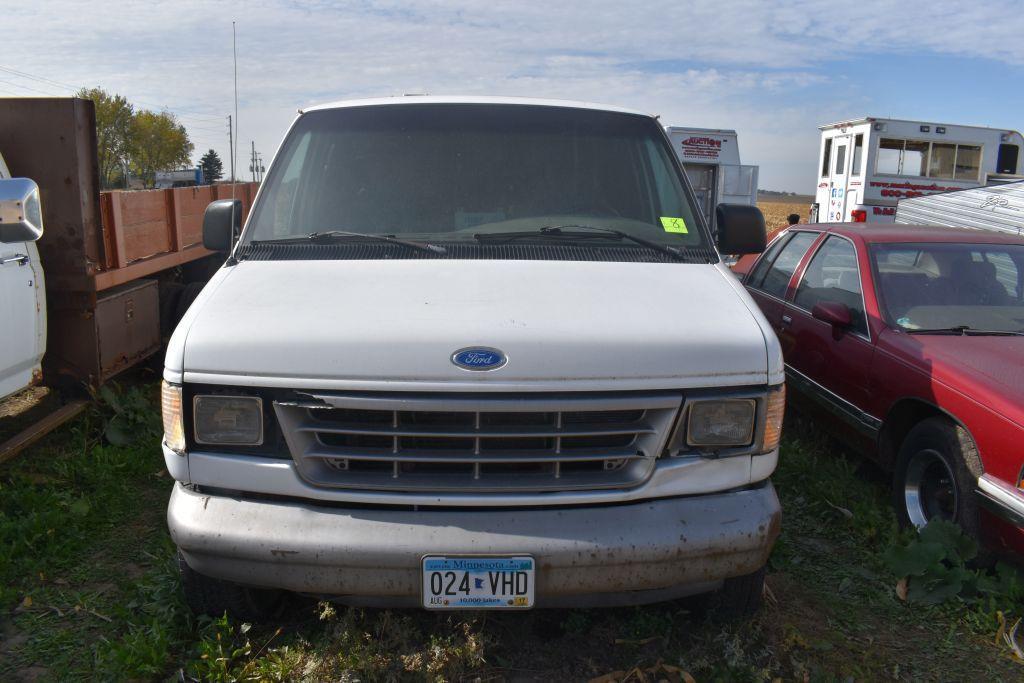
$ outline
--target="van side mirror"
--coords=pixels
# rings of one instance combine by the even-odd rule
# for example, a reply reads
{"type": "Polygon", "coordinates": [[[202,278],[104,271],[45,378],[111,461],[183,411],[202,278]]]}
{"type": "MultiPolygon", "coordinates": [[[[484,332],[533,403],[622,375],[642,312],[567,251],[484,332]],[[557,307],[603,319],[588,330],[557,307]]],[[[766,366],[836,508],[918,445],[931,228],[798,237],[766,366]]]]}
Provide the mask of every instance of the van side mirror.
{"type": "Polygon", "coordinates": [[[766,247],[767,237],[764,217],[757,207],[739,204],[719,204],[716,208],[717,239],[719,252],[723,254],[750,254],[763,252],[766,247]]]}
{"type": "Polygon", "coordinates": [[[0,243],[14,243],[38,240],[43,233],[43,224],[39,190],[37,185],[33,180],[25,178],[0,179],[0,243]]]}
{"type": "Polygon", "coordinates": [[[824,301],[813,305],[811,313],[813,318],[828,323],[834,328],[846,329],[852,325],[852,317],[851,312],[847,305],[839,302],[829,301],[824,301]]]}
{"type": "Polygon", "coordinates": [[[211,202],[205,210],[203,220],[203,246],[207,249],[217,252],[227,252],[231,250],[233,239],[241,228],[242,206],[241,200],[224,199],[211,202]]]}

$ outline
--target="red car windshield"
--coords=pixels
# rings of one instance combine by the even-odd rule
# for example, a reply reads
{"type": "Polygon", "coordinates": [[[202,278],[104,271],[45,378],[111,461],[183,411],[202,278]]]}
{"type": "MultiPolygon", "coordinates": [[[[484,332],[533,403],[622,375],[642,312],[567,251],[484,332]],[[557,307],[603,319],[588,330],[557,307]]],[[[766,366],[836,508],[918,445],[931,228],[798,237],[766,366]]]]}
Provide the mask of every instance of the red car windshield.
{"type": "Polygon", "coordinates": [[[909,332],[959,332],[1024,333],[1024,299],[1021,288],[1024,281],[1024,245],[931,243],[916,244],[874,244],[871,250],[882,309],[890,324],[909,332]]]}

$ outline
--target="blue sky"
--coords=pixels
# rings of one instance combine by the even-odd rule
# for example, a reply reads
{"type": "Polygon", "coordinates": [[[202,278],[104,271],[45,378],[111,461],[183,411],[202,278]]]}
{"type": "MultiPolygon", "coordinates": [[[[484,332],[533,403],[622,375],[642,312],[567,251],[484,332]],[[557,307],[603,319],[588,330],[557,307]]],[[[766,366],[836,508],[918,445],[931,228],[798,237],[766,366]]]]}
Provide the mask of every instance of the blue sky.
{"type": "Polygon", "coordinates": [[[99,85],[147,108],[167,108],[182,117],[200,154],[212,146],[227,160],[226,116],[232,112],[231,20],[238,22],[240,175],[247,175],[250,140],[269,161],[298,108],[323,101],[414,92],[565,97],[618,104],[660,114],[666,124],[738,129],[743,163],[759,164],[762,189],[812,192],[820,123],[868,115],[1024,129],[1024,16],[1020,2],[890,2],[867,0],[843,7],[831,0],[798,0],[776,3],[759,0],[650,0],[642,4],[618,2],[401,1],[267,0],[227,4],[207,1],[84,3],[70,0],[46,0],[5,8],[5,56],[0,58],[0,96],[67,95],[76,87],[99,85]]]}

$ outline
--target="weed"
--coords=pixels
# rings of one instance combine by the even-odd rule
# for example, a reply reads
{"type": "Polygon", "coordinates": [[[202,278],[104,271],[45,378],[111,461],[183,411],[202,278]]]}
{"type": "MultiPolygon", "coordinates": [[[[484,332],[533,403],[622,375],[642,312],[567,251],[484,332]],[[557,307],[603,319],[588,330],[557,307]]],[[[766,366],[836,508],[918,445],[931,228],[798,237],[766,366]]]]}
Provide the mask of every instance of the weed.
{"type": "Polygon", "coordinates": [[[901,583],[901,593],[905,586],[904,598],[911,603],[938,604],[955,598],[970,604],[977,604],[984,601],[1017,607],[1024,605],[1024,584],[1018,571],[1006,564],[999,564],[991,571],[973,568],[969,564],[978,554],[977,543],[962,532],[959,526],[941,519],[933,519],[918,533],[914,533],[906,543],[892,546],[885,552],[884,557],[891,570],[906,583],[901,583]]]}
{"type": "Polygon", "coordinates": [[[104,436],[112,445],[125,446],[143,439],[154,439],[159,436],[161,428],[159,413],[154,412],[152,393],[138,386],[123,388],[113,382],[104,385],[92,393],[98,407],[105,418],[104,436]]]}

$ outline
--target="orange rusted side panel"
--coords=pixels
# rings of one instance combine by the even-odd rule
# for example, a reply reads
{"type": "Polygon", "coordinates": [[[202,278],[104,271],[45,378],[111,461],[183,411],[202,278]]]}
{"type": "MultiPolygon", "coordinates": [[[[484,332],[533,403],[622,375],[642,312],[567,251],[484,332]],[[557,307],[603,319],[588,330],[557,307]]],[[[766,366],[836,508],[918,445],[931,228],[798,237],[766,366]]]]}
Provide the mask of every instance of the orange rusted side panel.
{"type": "Polygon", "coordinates": [[[181,241],[176,245],[179,250],[200,244],[202,240],[202,226],[203,216],[207,205],[214,200],[213,186],[179,188],[171,190],[175,212],[175,219],[181,241]]]}

